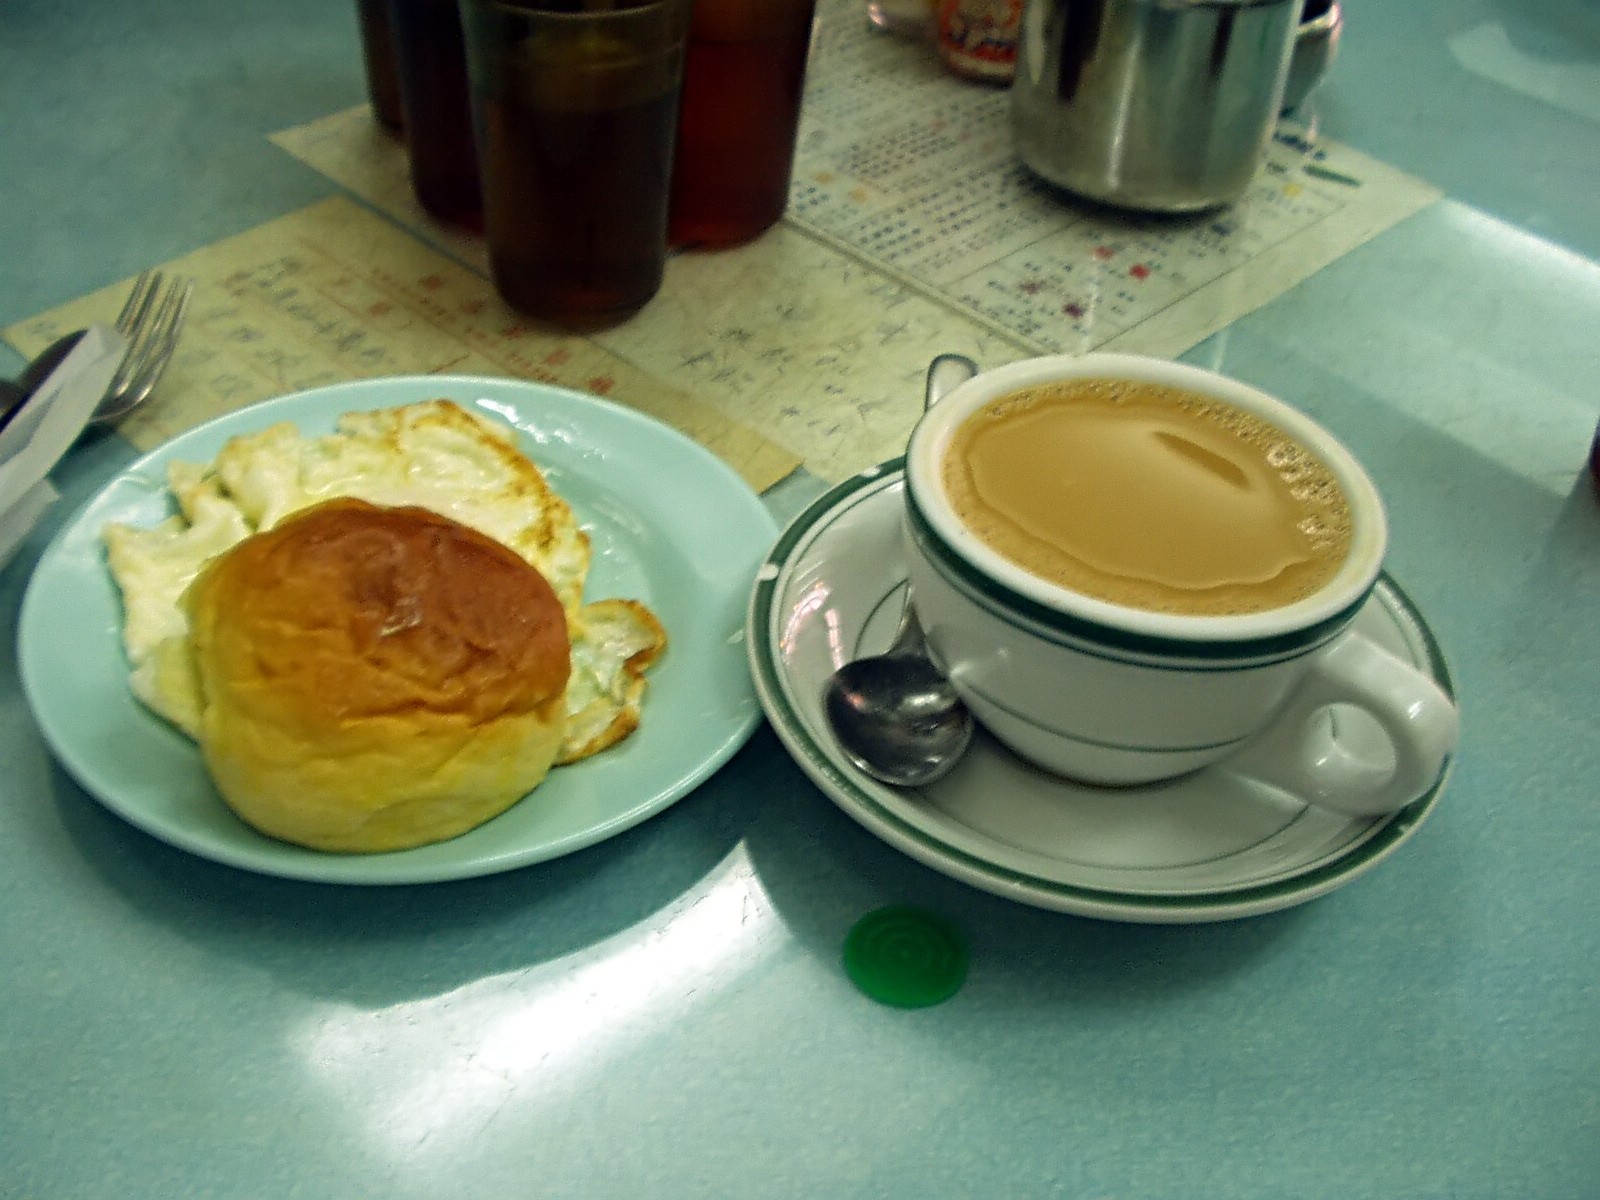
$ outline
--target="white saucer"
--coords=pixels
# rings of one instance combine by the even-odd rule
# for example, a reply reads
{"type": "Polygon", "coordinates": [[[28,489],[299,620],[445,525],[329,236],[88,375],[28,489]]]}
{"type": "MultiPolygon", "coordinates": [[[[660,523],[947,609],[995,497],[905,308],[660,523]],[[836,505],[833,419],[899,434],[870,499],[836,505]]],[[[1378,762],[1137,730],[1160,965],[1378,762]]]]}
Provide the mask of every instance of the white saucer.
{"type": "MultiPolygon", "coordinates": [[[[838,664],[887,647],[901,608],[905,579],[900,523],[903,481],[899,459],[845,481],[815,502],[787,527],[759,573],[748,617],[748,644],[757,690],[768,717],[799,765],[840,807],[876,835],[937,871],[1023,903],[1087,916],[1145,922],[1183,923],[1237,918],[1294,906],[1342,886],[1385,859],[1413,834],[1436,804],[1450,771],[1449,762],[1431,788],[1399,813],[1361,820],[1327,812],[1215,766],[1174,781],[1139,788],[1105,789],[1072,783],[1031,767],[980,733],[972,751],[949,777],[924,789],[898,790],[878,783],[856,769],[834,745],[820,704],[824,683],[838,664]]],[[[1452,690],[1443,657],[1416,608],[1385,576],[1355,625],[1394,654],[1430,672],[1447,691],[1452,690]]],[[[1364,729],[1355,721],[1328,732],[1361,754],[1364,729]]]]}

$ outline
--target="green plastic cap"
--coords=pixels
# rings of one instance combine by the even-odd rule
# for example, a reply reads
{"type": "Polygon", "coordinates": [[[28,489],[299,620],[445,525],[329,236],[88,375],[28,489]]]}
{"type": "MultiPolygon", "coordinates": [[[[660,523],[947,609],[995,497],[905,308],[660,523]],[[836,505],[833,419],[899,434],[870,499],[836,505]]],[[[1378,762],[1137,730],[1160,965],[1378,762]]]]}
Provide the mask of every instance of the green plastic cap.
{"type": "Polygon", "coordinates": [[[856,923],[844,941],[843,962],[849,977],[864,994],[881,1003],[899,1008],[920,1008],[937,1004],[953,996],[965,982],[968,956],[961,938],[950,923],[933,912],[909,906],[893,906],[873,911],[856,923]]]}

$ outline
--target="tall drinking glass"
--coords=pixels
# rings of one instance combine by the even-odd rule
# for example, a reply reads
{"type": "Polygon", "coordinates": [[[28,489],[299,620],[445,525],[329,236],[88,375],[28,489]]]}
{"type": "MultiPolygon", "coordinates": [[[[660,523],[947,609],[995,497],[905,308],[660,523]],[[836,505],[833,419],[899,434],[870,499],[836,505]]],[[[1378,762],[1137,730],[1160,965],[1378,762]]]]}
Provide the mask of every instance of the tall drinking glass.
{"type": "Polygon", "coordinates": [[[750,240],[778,221],[786,208],[794,158],[814,12],[815,0],[695,0],[685,75],[677,155],[672,188],[670,236],[674,245],[730,245],[750,240]]]}
{"type": "Polygon", "coordinates": [[[659,290],[665,264],[667,204],[690,0],[614,0],[618,7],[581,9],[575,0],[463,0],[474,115],[484,182],[485,222],[493,279],[506,302],[526,313],[575,327],[612,323],[636,311],[659,290]]]}
{"type": "Polygon", "coordinates": [[[461,21],[457,0],[392,0],[393,30],[412,183],[417,199],[429,213],[440,219],[476,227],[481,218],[479,175],[473,139],[461,21]]]}
{"type": "Polygon", "coordinates": [[[400,132],[403,122],[402,109],[391,16],[391,0],[357,0],[357,6],[361,45],[369,98],[377,121],[392,132],[400,132]]]}

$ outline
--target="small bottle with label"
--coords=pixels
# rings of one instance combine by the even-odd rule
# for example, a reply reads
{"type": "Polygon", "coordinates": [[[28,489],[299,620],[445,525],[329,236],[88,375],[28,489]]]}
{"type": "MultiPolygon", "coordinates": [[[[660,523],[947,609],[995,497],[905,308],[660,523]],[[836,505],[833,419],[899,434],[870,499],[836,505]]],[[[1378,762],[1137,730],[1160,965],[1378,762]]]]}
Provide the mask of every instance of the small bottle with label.
{"type": "Polygon", "coordinates": [[[939,53],[946,67],[954,73],[973,80],[1004,86],[1013,81],[1023,4],[1021,0],[941,0],[936,38],[939,53]]]}

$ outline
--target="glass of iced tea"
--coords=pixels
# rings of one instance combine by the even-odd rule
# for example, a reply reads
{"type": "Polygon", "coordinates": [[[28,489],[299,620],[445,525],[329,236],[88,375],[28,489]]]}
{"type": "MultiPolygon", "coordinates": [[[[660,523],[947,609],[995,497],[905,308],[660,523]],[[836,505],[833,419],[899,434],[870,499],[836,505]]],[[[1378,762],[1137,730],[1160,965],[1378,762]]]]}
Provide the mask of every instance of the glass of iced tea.
{"type": "Polygon", "coordinates": [[[428,212],[439,219],[477,228],[480,212],[479,176],[473,140],[460,14],[456,0],[392,0],[391,19],[411,177],[416,198],[428,212]]]}
{"type": "Polygon", "coordinates": [[[674,245],[727,246],[751,240],[778,221],[787,206],[816,0],[695,0],[683,90],[678,147],[671,199],[670,236],[674,245]]]}
{"type": "Polygon", "coordinates": [[[396,64],[390,0],[357,0],[360,38],[369,99],[377,121],[392,132],[399,133],[403,124],[399,79],[396,64]]]}
{"type": "Polygon", "coordinates": [[[493,278],[504,300],[519,311],[576,328],[613,323],[635,312],[657,292],[665,265],[667,208],[690,0],[612,0],[610,7],[583,7],[579,0],[462,0],[474,113],[484,190],[485,226],[493,278]]]}

